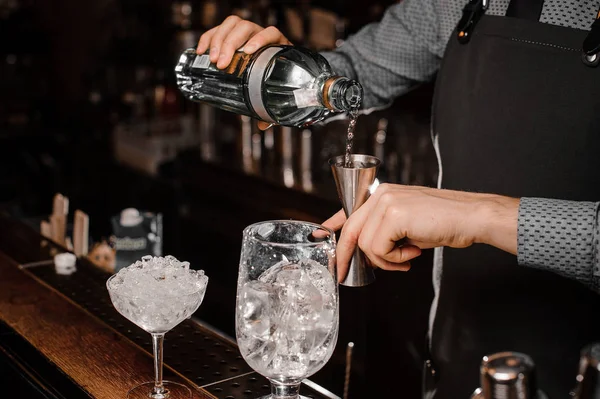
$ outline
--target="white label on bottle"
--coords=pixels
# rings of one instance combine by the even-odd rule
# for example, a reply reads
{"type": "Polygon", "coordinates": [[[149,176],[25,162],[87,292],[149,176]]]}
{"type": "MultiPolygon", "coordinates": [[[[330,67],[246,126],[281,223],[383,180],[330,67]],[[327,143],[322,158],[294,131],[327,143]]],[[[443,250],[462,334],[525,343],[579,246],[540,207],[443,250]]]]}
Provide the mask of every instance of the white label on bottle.
{"type": "Polygon", "coordinates": [[[304,108],[314,106],[318,106],[319,104],[317,90],[315,89],[297,89],[293,91],[295,99],[296,105],[298,108],[304,108]]]}
{"type": "Polygon", "coordinates": [[[209,55],[206,54],[202,55],[197,55],[192,65],[192,68],[204,69],[208,68],[210,64],[210,60],[209,55]]]}

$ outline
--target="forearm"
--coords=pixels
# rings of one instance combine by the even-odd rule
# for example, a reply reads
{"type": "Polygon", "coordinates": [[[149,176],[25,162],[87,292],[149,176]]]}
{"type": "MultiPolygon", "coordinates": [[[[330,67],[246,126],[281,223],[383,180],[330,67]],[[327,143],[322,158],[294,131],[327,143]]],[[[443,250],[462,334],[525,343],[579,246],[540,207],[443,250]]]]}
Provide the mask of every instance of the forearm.
{"type": "Polygon", "coordinates": [[[474,194],[478,197],[466,222],[470,233],[474,237],[473,242],[488,244],[516,255],[520,265],[551,271],[562,276],[581,282],[600,293],[600,257],[598,253],[600,249],[600,231],[598,212],[600,203],[526,197],[519,199],[496,195],[474,194]]]}
{"type": "Polygon", "coordinates": [[[356,34],[349,37],[337,51],[323,53],[330,63],[336,73],[358,80],[364,87],[363,109],[380,108],[387,106],[398,96],[409,90],[417,84],[430,80],[439,67],[440,57],[438,56],[440,41],[437,31],[437,11],[432,1],[414,0],[405,0],[400,3],[389,7],[380,23],[369,24],[356,34]]]}
{"type": "Polygon", "coordinates": [[[505,196],[484,194],[480,196],[476,204],[473,208],[473,215],[469,222],[474,230],[473,234],[475,238],[473,242],[487,244],[503,250],[514,255],[517,255],[517,233],[518,219],[519,199],[505,196]]]}
{"type": "Polygon", "coordinates": [[[535,198],[522,198],[519,210],[518,239],[518,260],[521,265],[553,271],[558,274],[578,281],[597,291],[599,278],[598,249],[599,244],[598,207],[599,203],[570,201],[535,198]]]}

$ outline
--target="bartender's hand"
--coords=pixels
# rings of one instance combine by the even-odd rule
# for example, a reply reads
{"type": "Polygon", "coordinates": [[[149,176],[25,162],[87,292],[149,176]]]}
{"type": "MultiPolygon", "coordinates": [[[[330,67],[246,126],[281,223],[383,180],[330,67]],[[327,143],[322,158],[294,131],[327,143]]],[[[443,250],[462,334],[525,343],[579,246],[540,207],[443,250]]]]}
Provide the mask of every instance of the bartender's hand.
{"type": "MultiPolygon", "coordinates": [[[[260,48],[270,44],[274,44],[291,45],[291,43],[276,27],[272,26],[264,28],[250,21],[244,20],[237,16],[233,15],[228,17],[219,25],[204,33],[200,38],[196,52],[203,55],[210,48],[209,58],[212,63],[216,63],[217,68],[223,69],[230,65],[234,52],[243,47],[243,51],[247,54],[252,54],[260,48]]],[[[258,125],[261,130],[267,129],[271,124],[259,120],[258,125]]]]}
{"type": "Polygon", "coordinates": [[[197,47],[197,54],[203,54],[210,48],[209,58],[211,62],[216,64],[218,69],[223,69],[230,65],[234,52],[243,47],[243,51],[248,54],[252,54],[258,49],[270,44],[274,44],[291,45],[290,41],[275,27],[271,26],[264,28],[250,21],[244,20],[237,16],[233,15],[228,17],[219,25],[202,34],[197,47]]]}
{"type": "Polygon", "coordinates": [[[517,224],[519,199],[489,194],[482,194],[402,185],[382,184],[365,203],[347,220],[342,210],[322,224],[334,230],[343,229],[337,246],[338,272],[341,280],[346,275],[350,259],[357,244],[374,266],[387,270],[406,271],[410,269],[410,260],[419,256],[422,249],[444,246],[459,248],[467,247],[475,243],[486,243],[516,255],[517,249],[517,224]]]}

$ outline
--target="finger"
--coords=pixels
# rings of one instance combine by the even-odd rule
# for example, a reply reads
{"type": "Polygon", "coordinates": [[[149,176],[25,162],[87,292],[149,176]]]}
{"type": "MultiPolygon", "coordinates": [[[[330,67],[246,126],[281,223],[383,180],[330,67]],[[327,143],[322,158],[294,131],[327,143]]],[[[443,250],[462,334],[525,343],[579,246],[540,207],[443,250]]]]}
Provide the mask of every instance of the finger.
{"type": "Polygon", "coordinates": [[[224,20],[222,24],[217,27],[216,31],[213,35],[210,45],[210,61],[216,64],[218,60],[223,42],[227,36],[233,29],[242,19],[238,17],[233,15],[228,17],[224,20]]]}
{"type": "Polygon", "coordinates": [[[342,229],[339,241],[337,245],[336,253],[338,269],[342,271],[347,270],[355,249],[358,244],[358,240],[362,229],[363,221],[356,213],[350,217],[342,229]],[[353,220],[354,215],[358,216],[353,220]]]}
{"type": "Polygon", "coordinates": [[[324,229],[320,228],[317,228],[311,232],[311,236],[316,239],[319,239],[328,238],[332,235],[329,230],[324,229]]]}
{"type": "Polygon", "coordinates": [[[377,233],[373,238],[368,249],[367,255],[373,255],[383,259],[389,262],[400,264],[410,260],[420,255],[422,250],[419,247],[405,243],[399,246],[397,242],[406,238],[406,231],[402,228],[408,223],[404,218],[396,216],[405,214],[402,212],[396,212],[389,208],[379,212],[384,213],[381,222],[377,227],[377,233]]]}
{"type": "Polygon", "coordinates": [[[261,131],[264,131],[268,129],[274,125],[273,123],[270,123],[262,121],[258,121],[257,123],[258,127],[261,131]]]}
{"type": "Polygon", "coordinates": [[[291,44],[287,38],[275,27],[271,26],[266,28],[255,35],[250,39],[244,47],[244,52],[248,54],[253,54],[256,50],[269,44],[276,44],[289,45],[291,44]]]}
{"type": "Polygon", "coordinates": [[[338,277],[339,281],[343,281],[348,273],[350,260],[354,254],[360,232],[360,226],[358,222],[356,227],[352,226],[348,227],[344,225],[339,241],[336,247],[336,255],[338,271],[338,277]]]}
{"type": "Polygon", "coordinates": [[[388,263],[388,267],[381,267],[381,269],[388,271],[393,271],[408,272],[411,268],[412,267],[411,263],[408,261],[400,264],[388,263]]]}
{"type": "MultiPolygon", "coordinates": [[[[338,276],[345,276],[349,268],[349,263],[354,253],[363,226],[372,210],[376,205],[381,195],[390,191],[390,185],[386,184],[382,184],[377,189],[374,194],[369,197],[366,202],[355,211],[346,221],[343,226],[339,241],[337,247],[336,253],[338,269],[338,276]]],[[[331,218],[325,222],[326,224],[331,218]]]]}
{"type": "Polygon", "coordinates": [[[402,264],[411,260],[421,255],[422,251],[419,247],[411,245],[402,245],[404,246],[395,247],[390,251],[384,255],[379,257],[382,259],[392,264],[402,264]]]}
{"type": "Polygon", "coordinates": [[[217,30],[218,26],[209,30],[203,34],[200,38],[196,51],[197,54],[203,54],[209,49],[211,42],[213,36],[217,30]]]}
{"type": "MultiPolygon", "coordinates": [[[[391,239],[387,236],[393,234],[382,228],[382,223],[385,218],[385,212],[379,212],[377,209],[371,216],[361,232],[358,245],[372,262],[376,266],[386,270],[397,270],[406,271],[410,269],[410,264],[406,265],[408,261],[421,255],[421,249],[417,246],[406,244],[399,246],[391,239]],[[379,249],[383,242],[390,245],[383,251],[379,249]]],[[[381,208],[381,200],[376,208],[381,208]]]]}
{"type": "Polygon", "coordinates": [[[348,274],[349,270],[349,266],[347,264],[343,266],[341,266],[338,260],[337,261],[338,256],[336,251],[336,257],[337,275],[337,279],[338,283],[342,283],[346,278],[348,274]]]}
{"type": "Polygon", "coordinates": [[[408,261],[400,263],[396,263],[387,261],[386,260],[376,256],[368,259],[373,267],[377,267],[384,270],[389,271],[400,271],[405,272],[410,270],[411,266],[410,262],[408,261]]]}
{"type": "Polygon", "coordinates": [[[378,199],[378,196],[373,195],[357,210],[347,219],[343,226],[338,244],[336,253],[337,258],[338,270],[347,271],[348,266],[358,242],[362,229],[378,199]]]}
{"type": "Polygon", "coordinates": [[[411,245],[418,247],[422,250],[425,249],[429,249],[437,247],[441,246],[440,245],[440,243],[419,241],[415,240],[405,240],[404,242],[405,246],[406,244],[411,245]]]}
{"type": "Polygon", "coordinates": [[[248,21],[239,21],[224,39],[220,48],[220,52],[217,64],[217,68],[222,69],[226,67],[230,63],[234,53],[244,45],[250,37],[252,37],[255,33],[260,32],[263,28],[255,23],[248,21]]]}
{"type": "Polygon", "coordinates": [[[385,214],[386,204],[381,201],[377,201],[363,227],[358,240],[358,246],[365,254],[371,260],[375,255],[372,250],[372,243],[377,235],[379,234],[379,227],[385,214]]]}
{"type": "Polygon", "coordinates": [[[339,230],[343,226],[346,221],[346,217],[345,213],[342,209],[336,213],[328,219],[322,223],[323,226],[335,231],[339,230]]]}

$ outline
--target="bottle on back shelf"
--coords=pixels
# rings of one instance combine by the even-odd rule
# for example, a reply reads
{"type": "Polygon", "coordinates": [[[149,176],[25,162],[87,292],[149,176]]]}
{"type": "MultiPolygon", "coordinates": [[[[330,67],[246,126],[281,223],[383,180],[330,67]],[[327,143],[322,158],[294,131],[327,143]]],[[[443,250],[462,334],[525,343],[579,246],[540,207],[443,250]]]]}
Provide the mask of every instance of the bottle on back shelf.
{"type": "Polygon", "coordinates": [[[361,85],[357,82],[348,78],[334,75],[330,66],[323,56],[304,48],[291,46],[266,46],[250,56],[240,51],[236,52],[231,63],[226,69],[220,70],[210,62],[208,54],[197,55],[194,48],[183,52],[175,69],[178,87],[187,98],[194,101],[207,103],[222,109],[262,120],[266,122],[295,127],[307,126],[323,119],[331,113],[350,111],[359,108],[363,93],[361,85]]]}

